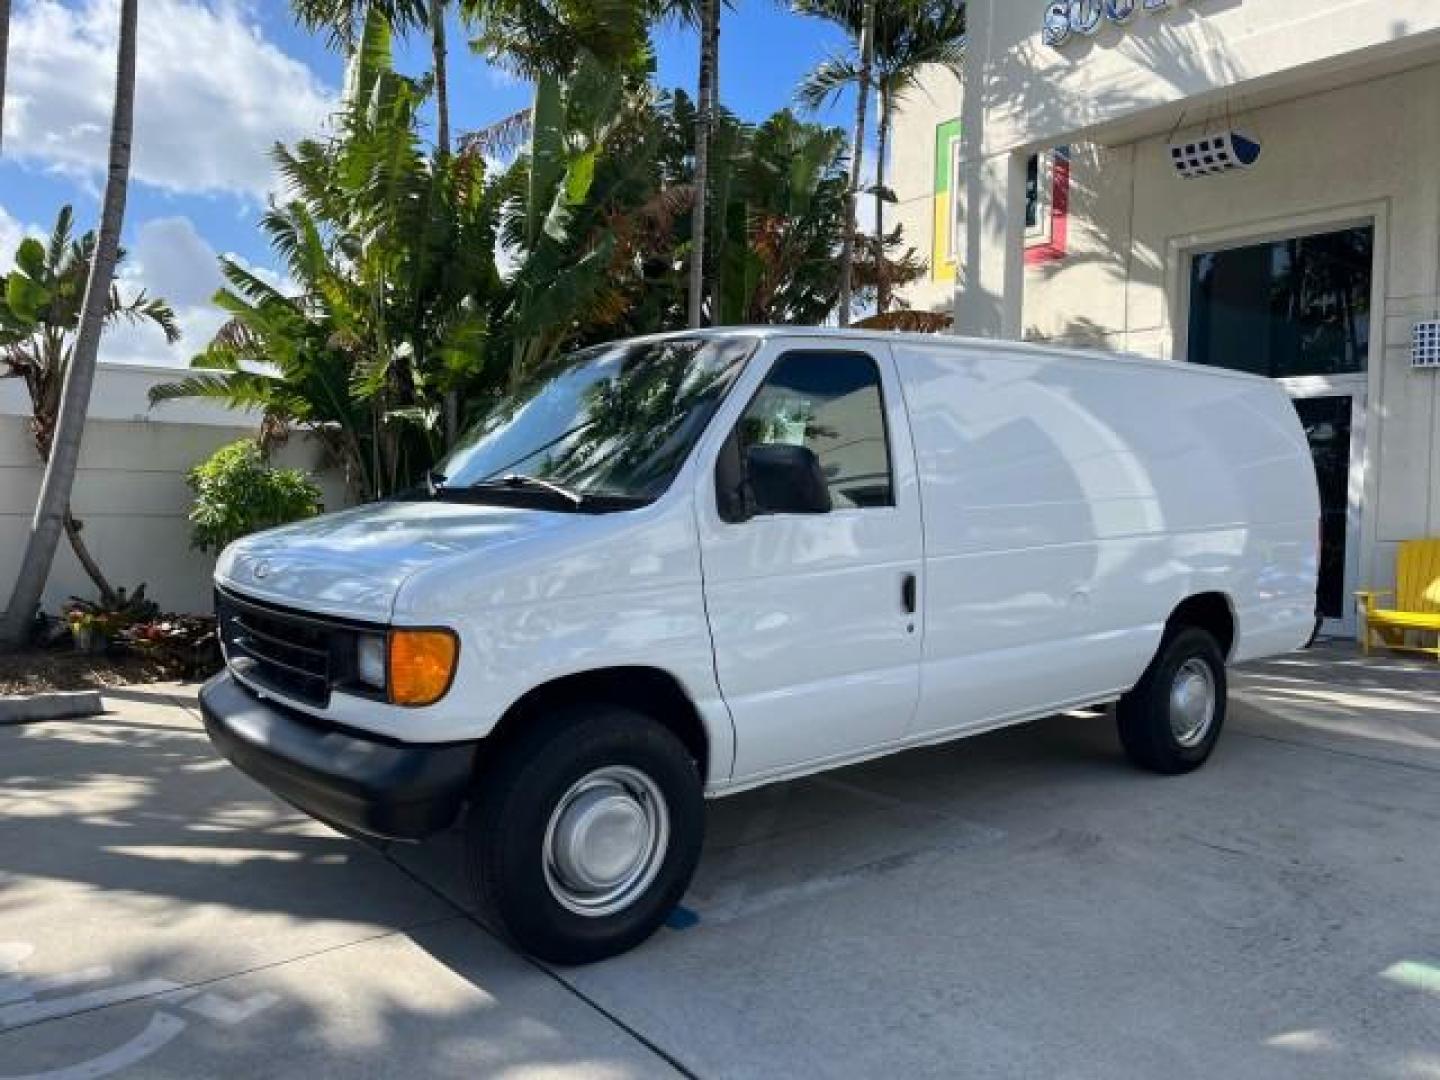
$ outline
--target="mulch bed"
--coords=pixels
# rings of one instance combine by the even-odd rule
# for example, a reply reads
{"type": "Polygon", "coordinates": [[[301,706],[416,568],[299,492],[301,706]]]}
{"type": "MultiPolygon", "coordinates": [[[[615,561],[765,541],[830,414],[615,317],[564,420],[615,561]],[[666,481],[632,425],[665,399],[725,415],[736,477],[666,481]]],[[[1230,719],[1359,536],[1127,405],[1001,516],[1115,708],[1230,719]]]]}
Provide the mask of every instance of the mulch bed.
{"type": "Polygon", "coordinates": [[[184,677],[177,667],[155,658],[124,653],[91,655],[67,647],[22,650],[11,653],[0,653],[0,695],[24,695],[60,690],[104,689],[129,685],[175,680],[184,677]]]}

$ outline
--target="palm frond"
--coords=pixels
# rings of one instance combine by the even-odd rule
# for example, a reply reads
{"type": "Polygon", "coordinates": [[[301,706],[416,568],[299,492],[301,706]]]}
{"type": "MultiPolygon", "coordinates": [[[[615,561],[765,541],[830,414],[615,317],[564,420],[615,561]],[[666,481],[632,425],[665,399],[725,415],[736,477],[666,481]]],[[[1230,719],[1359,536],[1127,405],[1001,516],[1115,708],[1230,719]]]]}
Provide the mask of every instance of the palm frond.
{"type": "Polygon", "coordinates": [[[459,140],[460,153],[465,154],[477,154],[488,157],[496,157],[508,155],[519,149],[530,139],[532,131],[533,111],[529,106],[483,128],[463,134],[459,140]]]}
{"type": "Polygon", "coordinates": [[[173,308],[163,299],[149,297],[142,289],[127,301],[122,298],[118,288],[112,284],[106,311],[106,321],[119,321],[134,325],[153,324],[162,330],[168,344],[175,344],[180,340],[181,332],[173,308]]]}
{"type": "Polygon", "coordinates": [[[807,110],[815,113],[845,90],[858,84],[860,76],[860,66],[853,58],[833,53],[803,77],[795,92],[795,99],[807,110]]]}

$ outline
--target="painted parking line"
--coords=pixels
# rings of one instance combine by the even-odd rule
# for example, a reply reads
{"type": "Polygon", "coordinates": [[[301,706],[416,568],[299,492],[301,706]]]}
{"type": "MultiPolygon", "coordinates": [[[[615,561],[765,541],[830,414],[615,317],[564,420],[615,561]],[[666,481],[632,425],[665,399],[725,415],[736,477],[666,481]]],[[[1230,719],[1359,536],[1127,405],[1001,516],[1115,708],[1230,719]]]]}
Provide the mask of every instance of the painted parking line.
{"type": "Polygon", "coordinates": [[[179,984],[164,979],[144,979],[53,999],[21,1002],[0,1007],[0,1031],[48,1020],[56,1019],[141,998],[155,996],[180,989],[179,984]]]}
{"type": "Polygon", "coordinates": [[[154,1015],[145,1029],[127,1042],[107,1052],[78,1063],[47,1071],[0,1078],[0,1080],[96,1080],[128,1068],[151,1056],[183,1032],[188,1025],[186,1021],[170,1013],[161,1012],[154,1015]]]}
{"type": "Polygon", "coordinates": [[[30,1000],[40,994],[84,984],[103,981],[113,974],[112,969],[107,966],[97,966],[61,974],[32,978],[26,978],[15,975],[0,979],[0,1005],[7,1005],[13,1002],[30,1000]]]}
{"type": "Polygon", "coordinates": [[[1392,965],[1380,973],[1381,977],[1391,982],[1440,997],[1440,967],[1416,961],[1401,961],[1392,965]]]}
{"type": "Polygon", "coordinates": [[[35,950],[29,943],[0,943],[0,993],[8,1003],[0,1007],[0,1032],[143,999],[152,999],[155,1009],[143,1030],[122,1044],[78,1062],[35,1073],[0,1076],[0,1080],[97,1080],[128,1068],[156,1053],[187,1029],[189,1021],[176,1012],[181,1009],[222,1026],[235,1026],[249,1020],[280,1001],[275,993],[260,992],[245,998],[233,998],[217,991],[185,986],[165,979],[140,979],[53,998],[39,998],[40,994],[94,982],[110,976],[111,968],[96,966],[65,973],[28,978],[19,973],[22,966],[35,950]]]}

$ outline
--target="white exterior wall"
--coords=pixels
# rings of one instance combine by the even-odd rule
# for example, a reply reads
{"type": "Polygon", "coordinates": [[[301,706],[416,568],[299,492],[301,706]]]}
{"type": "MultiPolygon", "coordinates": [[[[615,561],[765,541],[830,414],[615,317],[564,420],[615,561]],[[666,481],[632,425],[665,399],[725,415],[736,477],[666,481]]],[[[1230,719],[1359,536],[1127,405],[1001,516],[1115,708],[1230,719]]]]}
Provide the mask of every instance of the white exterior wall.
{"type": "Polygon", "coordinates": [[[923,71],[918,85],[903,102],[893,119],[890,160],[887,167],[887,183],[896,194],[897,204],[887,208],[887,217],[902,226],[904,245],[913,247],[930,268],[925,276],[900,291],[904,301],[917,310],[950,312],[954,297],[953,274],[942,255],[949,237],[940,237],[941,251],[936,250],[935,176],[937,167],[936,125],[960,114],[961,84],[957,74],[945,68],[933,68],[923,71]]]}
{"type": "MultiPolygon", "coordinates": [[[[188,517],[192,497],[185,482],[186,472],[221,445],[257,434],[259,417],[203,402],[175,402],[148,409],[149,386],[183,377],[183,369],[102,364],[97,377],[71,504],[89,548],[112,585],[129,589],[145,581],[148,595],[167,610],[209,612],[213,556],[190,549],[188,517]]],[[[28,429],[29,401],[19,380],[0,381],[0,589],[8,596],[20,562],[43,473],[28,429]]],[[[44,609],[54,612],[71,594],[93,599],[94,589],[63,537],[43,600],[44,609]]],[[[295,436],[276,455],[277,463],[316,470],[320,463],[316,444],[295,436]]],[[[317,475],[328,509],[344,505],[344,484],[336,473],[317,475]]]]}
{"type": "Polygon", "coordinates": [[[1302,76],[1323,74],[1338,79],[1379,62],[1398,62],[1434,48],[1440,38],[1440,5],[1433,0],[1170,0],[1172,11],[1151,14],[1140,9],[1123,29],[1105,21],[1094,38],[1077,37],[1058,49],[1041,42],[1045,0],[971,0],[971,52],[967,58],[966,92],[978,105],[983,118],[978,130],[967,133],[980,156],[1003,154],[1017,148],[1055,144],[1076,132],[1137,123],[1151,110],[1162,110],[1182,100],[1192,109],[1223,101],[1233,87],[1252,95],[1281,88],[1302,76]]]}

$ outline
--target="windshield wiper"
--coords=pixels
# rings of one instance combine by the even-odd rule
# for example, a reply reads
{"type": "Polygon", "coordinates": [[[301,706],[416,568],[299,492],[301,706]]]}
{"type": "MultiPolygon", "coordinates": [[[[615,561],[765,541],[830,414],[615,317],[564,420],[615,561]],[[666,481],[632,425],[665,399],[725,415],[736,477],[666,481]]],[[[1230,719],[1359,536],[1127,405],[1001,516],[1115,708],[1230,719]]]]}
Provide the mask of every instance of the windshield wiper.
{"type": "Polygon", "coordinates": [[[566,487],[548,480],[524,474],[508,473],[498,477],[488,477],[471,485],[472,487],[501,486],[510,488],[534,487],[548,491],[563,498],[576,507],[582,506],[585,500],[584,496],[566,487]]]}

